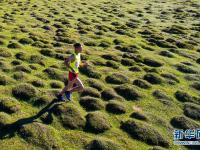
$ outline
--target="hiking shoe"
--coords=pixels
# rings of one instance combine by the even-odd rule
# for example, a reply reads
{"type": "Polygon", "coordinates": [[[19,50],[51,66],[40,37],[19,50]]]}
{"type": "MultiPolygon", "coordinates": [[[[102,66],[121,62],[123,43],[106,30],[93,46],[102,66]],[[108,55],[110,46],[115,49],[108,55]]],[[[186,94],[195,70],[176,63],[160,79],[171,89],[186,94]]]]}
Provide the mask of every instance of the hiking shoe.
{"type": "Polygon", "coordinates": [[[64,102],[65,100],[63,96],[59,94],[59,95],[56,96],[58,101],[64,102]]]}
{"type": "Polygon", "coordinates": [[[65,95],[67,99],[67,100],[71,101],[71,95],[70,91],[65,91],[65,95]]]}

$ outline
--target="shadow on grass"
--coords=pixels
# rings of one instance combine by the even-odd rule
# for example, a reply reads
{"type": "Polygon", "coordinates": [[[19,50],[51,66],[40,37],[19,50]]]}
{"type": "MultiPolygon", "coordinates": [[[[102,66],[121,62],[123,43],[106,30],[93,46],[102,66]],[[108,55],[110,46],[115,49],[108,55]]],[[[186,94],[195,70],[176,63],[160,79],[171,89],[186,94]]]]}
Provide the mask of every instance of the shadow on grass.
{"type": "Polygon", "coordinates": [[[0,139],[4,139],[13,137],[20,128],[22,126],[26,124],[28,124],[34,122],[36,122],[34,121],[43,115],[43,114],[47,112],[51,115],[52,111],[54,107],[55,106],[60,104],[55,102],[57,102],[55,98],[54,100],[53,100],[45,107],[41,110],[35,115],[27,118],[24,118],[20,119],[13,123],[5,125],[5,126],[0,129],[0,139]]]}

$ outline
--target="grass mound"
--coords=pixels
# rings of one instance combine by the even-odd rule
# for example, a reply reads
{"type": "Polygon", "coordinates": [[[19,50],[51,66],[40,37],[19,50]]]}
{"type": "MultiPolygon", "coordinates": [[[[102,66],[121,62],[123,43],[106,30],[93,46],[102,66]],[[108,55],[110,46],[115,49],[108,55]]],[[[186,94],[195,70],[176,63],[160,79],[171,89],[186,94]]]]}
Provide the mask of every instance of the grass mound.
{"type": "Polygon", "coordinates": [[[140,112],[134,112],[129,116],[132,118],[134,118],[140,120],[147,121],[148,119],[146,115],[140,112]]]}
{"type": "Polygon", "coordinates": [[[54,128],[48,126],[40,123],[35,122],[30,124],[24,125],[22,126],[19,131],[19,135],[29,143],[40,147],[43,149],[50,150],[55,149],[59,149],[59,146],[60,148],[58,141],[60,140],[57,138],[57,134],[54,128]]]}
{"type": "Polygon", "coordinates": [[[45,83],[41,80],[35,80],[31,81],[31,84],[36,87],[44,87],[45,85],[45,83]]]}
{"type": "Polygon", "coordinates": [[[19,43],[15,42],[10,42],[7,47],[10,48],[14,49],[18,49],[22,47],[19,43]]]}
{"type": "Polygon", "coordinates": [[[21,83],[23,84],[19,84],[14,87],[13,86],[12,93],[16,98],[17,98],[25,100],[30,100],[32,98],[37,96],[37,91],[32,85],[25,83],[21,83]]]}
{"type": "Polygon", "coordinates": [[[159,90],[154,90],[156,91],[153,91],[152,95],[164,104],[169,105],[171,104],[171,100],[173,100],[164,93],[159,90]]]}
{"type": "Polygon", "coordinates": [[[150,89],[151,87],[151,85],[146,81],[139,79],[137,79],[133,81],[133,84],[141,88],[146,89],[150,89]]]}
{"type": "Polygon", "coordinates": [[[63,87],[63,83],[59,81],[51,81],[50,86],[53,88],[62,88],[63,87]]]}
{"type": "Polygon", "coordinates": [[[126,113],[126,107],[122,104],[120,102],[116,102],[115,100],[113,101],[109,101],[107,105],[106,106],[106,110],[111,113],[116,114],[122,114],[126,113]]]}
{"type": "Polygon", "coordinates": [[[196,63],[200,64],[200,59],[199,57],[196,61],[196,63]]]}
{"type": "Polygon", "coordinates": [[[92,97],[86,96],[85,97],[81,97],[80,101],[79,102],[81,105],[82,106],[88,111],[91,111],[104,109],[104,104],[100,99],[92,97]]]}
{"type": "Polygon", "coordinates": [[[119,150],[121,149],[119,145],[118,144],[113,142],[114,141],[102,139],[95,139],[91,141],[85,146],[85,150],[119,150]]]}
{"type": "Polygon", "coordinates": [[[128,83],[129,81],[128,77],[125,76],[121,74],[117,73],[113,73],[113,74],[107,76],[105,79],[107,83],[115,84],[119,84],[128,83]]]}
{"type": "Polygon", "coordinates": [[[121,127],[121,128],[129,134],[134,138],[138,140],[140,140],[147,143],[148,144],[153,145],[157,145],[162,146],[168,148],[169,146],[169,142],[155,129],[149,125],[146,124],[141,122],[132,120],[128,120],[129,121],[122,122],[121,127]]]}
{"type": "Polygon", "coordinates": [[[86,89],[85,87],[81,94],[81,97],[85,96],[89,96],[93,97],[100,98],[101,96],[98,90],[94,88],[88,87],[86,89]]]}
{"type": "Polygon", "coordinates": [[[126,58],[122,58],[124,59],[121,59],[121,64],[125,66],[133,66],[135,63],[135,61],[131,59],[126,58]]]}
{"type": "Polygon", "coordinates": [[[58,105],[60,106],[56,106],[53,111],[55,115],[57,115],[60,119],[63,126],[64,127],[67,129],[81,129],[85,127],[85,121],[84,116],[83,118],[79,110],[76,108],[72,106],[62,105],[58,105]]]}
{"type": "Polygon", "coordinates": [[[9,64],[3,61],[0,61],[0,70],[4,72],[6,72],[6,73],[11,71],[11,68],[9,64]]]}
{"type": "Polygon", "coordinates": [[[155,73],[149,73],[145,74],[143,78],[145,79],[143,80],[145,80],[152,84],[160,84],[164,81],[163,80],[160,76],[155,73]]]}
{"type": "Polygon", "coordinates": [[[5,85],[3,86],[10,84],[10,83],[14,83],[13,79],[9,77],[4,75],[0,75],[0,85],[5,85]]]}
{"type": "Polygon", "coordinates": [[[28,60],[28,57],[26,53],[22,52],[19,52],[15,54],[16,59],[18,59],[24,61],[28,60]]]}
{"type": "Polygon", "coordinates": [[[6,98],[0,98],[0,110],[10,114],[13,113],[14,113],[20,110],[20,106],[21,107],[19,102],[18,101],[14,99],[9,97],[4,97],[6,98]]]}
{"type": "Polygon", "coordinates": [[[50,96],[46,95],[43,95],[38,97],[34,100],[33,105],[35,106],[39,106],[48,105],[46,104],[50,103],[51,99],[52,100],[50,96]]]}
{"type": "Polygon", "coordinates": [[[159,54],[159,55],[170,58],[174,58],[175,57],[171,52],[167,51],[161,51],[159,54]]]}
{"type": "Polygon", "coordinates": [[[27,73],[31,73],[32,69],[30,67],[22,65],[18,65],[13,68],[15,72],[21,71],[27,73]]]}
{"type": "Polygon", "coordinates": [[[8,50],[0,49],[0,57],[3,57],[8,58],[12,56],[12,55],[8,50]]]}
{"type": "Polygon", "coordinates": [[[13,73],[13,78],[16,80],[22,80],[26,78],[27,77],[26,73],[25,73],[21,71],[13,73]]]}
{"type": "Polygon", "coordinates": [[[144,58],[143,63],[146,65],[153,67],[159,67],[163,66],[163,63],[157,61],[150,58],[144,58]]]}
{"type": "Polygon", "coordinates": [[[142,71],[140,67],[134,66],[132,67],[130,67],[129,70],[133,72],[141,72],[142,71]]]}
{"type": "Polygon", "coordinates": [[[10,63],[15,66],[17,65],[21,65],[22,62],[19,60],[14,60],[10,63]]]}
{"type": "Polygon", "coordinates": [[[103,90],[104,86],[102,83],[95,79],[88,79],[87,82],[89,86],[96,89],[100,91],[103,90]]]}
{"type": "Polygon", "coordinates": [[[198,128],[200,127],[199,124],[198,124],[192,120],[184,116],[176,116],[172,118],[170,122],[173,127],[186,130],[187,129],[193,129],[198,128]]]}
{"type": "Polygon", "coordinates": [[[55,57],[55,52],[51,50],[46,48],[47,49],[41,49],[40,53],[45,56],[54,57],[55,57]]]}
{"type": "Polygon", "coordinates": [[[48,68],[42,71],[46,73],[47,73],[48,77],[51,79],[59,80],[64,81],[64,77],[62,72],[57,69],[49,67],[50,68],[48,68]]]}
{"type": "Polygon", "coordinates": [[[106,66],[109,67],[113,68],[114,69],[118,69],[119,68],[119,64],[114,61],[110,60],[109,60],[107,61],[106,62],[106,66]]]}
{"type": "Polygon", "coordinates": [[[4,112],[0,112],[0,130],[4,129],[8,123],[9,124],[11,122],[11,118],[10,115],[4,112]]]}
{"type": "Polygon", "coordinates": [[[190,86],[195,89],[199,91],[200,91],[200,82],[193,82],[190,86]]]}
{"type": "Polygon", "coordinates": [[[32,44],[33,42],[34,41],[30,38],[23,38],[19,40],[19,44],[20,43],[25,45],[26,44],[32,44]]]}
{"type": "Polygon", "coordinates": [[[100,79],[101,78],[101,74],[96,71],[95,70],[93,67],[89,66],[85,67],[80,67],[80,72],[89,77],[92,78],[100,79]]]}
{"type": "Polygon", "coordinates": [[[29,59],[29,62],[32,63],[36,63],[44,66],[44,61],[43,63],[44,58],[40,55],[31,55],[29,59]]]}
{"type": "Polygon", "coordinates": [[[159,146],[152,146],[154,147],[147,149],[150,150],[166,150],[166,149],[159,146]]]}
{"type": "Polygon", "coordinates": [[[177,70],[183,73],[193,74],[197,74],[198,72],[194,69],[190,67],[183,64],[176,64],[175,66],[177,70]]]}
{"type": "Polygon", "coordinates": [[[183,28],[175,25],[170,26],[172,27],[168,27],[162,30],[164,31],[164,32],[172,34],[186,34],[186,33],[183,28]]]}
{"type": "Polygon", "coordinates": [[[109,100],[117,98],[119,98],[119,97],[116,92],[112,89],[106,89],[102,91],[101,94],[101,98],[103,98],[105,100],[109,100]]]}
{"type": "Polygon", "coordinates": [[[167,80],[169,80],[169,84],[170,82],[174,82],[179,83],[180,81],[179,80],[175,75],[167,73],[162,73],[161,76],[167,80]]]}
{"type": "Polygon", "coordinates": [[[183,91],[177,90],[174,95],[175,95],[175,97],[178,101],[185,102],[192,102],[199,103],[199,99],[198,98],[188,94],[188,93],[183,91]]]}
{"type": "Polygon", "coordinates": [[[100,133],[105,132],[105,131],[110,129],[111,127],[111,126],[108,120],[105,116],[105,115],[100,112],[96,112],[98,111],[90,113],[86,116],[87,123],[86,121],[86,130],[96,133],[100,133]]]}
{"type": "Polygon", "coordinates": [[[138,100],[142,97],[141,94],[132,87],[127,85],[120,85],[114,88],[117,93],[121,96],[125,98],[127,100],[138,100]]]}
{"type": "Polygon", "coordinates": [[[184,114],[189,117],[193,119],[198,120],[200,119],[200,107],[198,105],[190,103],[186,103],[184,106],[184,114]]]}
{"type": "Polygon", "coordinates": [[[109,60],[115,61],[119,62],[117,61],[120,61],[119,57],[115,55],[111,54],[105,54],[101,56],[103,57],[102,58],[109,60]]]}

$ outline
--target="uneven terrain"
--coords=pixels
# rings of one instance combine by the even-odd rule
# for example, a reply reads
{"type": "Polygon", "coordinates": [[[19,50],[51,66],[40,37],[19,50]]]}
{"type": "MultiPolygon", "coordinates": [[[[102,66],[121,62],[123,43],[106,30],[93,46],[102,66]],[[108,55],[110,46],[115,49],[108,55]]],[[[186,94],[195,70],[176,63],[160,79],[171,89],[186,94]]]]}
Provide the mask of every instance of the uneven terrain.
{"type": "Polygon", "coordinates": [[[85,0],[0,0],[0,134],[0,144],[1,150],[80,150],[167,150],[198,149],[198,146],[179,146],[173,144],[173,129],[193,129],[200,128],[200,30],[200,1],[194,0],[85,0]],[[80,68],[80,78],[86,87],[82,93],[73,93],[73,101],[54,104],[55,95],[63,88],[68,74],[63,60],[72,53],[75,41],[83,44],[83,52],[80,58],[88,62],[89,66],[80,68]]]}

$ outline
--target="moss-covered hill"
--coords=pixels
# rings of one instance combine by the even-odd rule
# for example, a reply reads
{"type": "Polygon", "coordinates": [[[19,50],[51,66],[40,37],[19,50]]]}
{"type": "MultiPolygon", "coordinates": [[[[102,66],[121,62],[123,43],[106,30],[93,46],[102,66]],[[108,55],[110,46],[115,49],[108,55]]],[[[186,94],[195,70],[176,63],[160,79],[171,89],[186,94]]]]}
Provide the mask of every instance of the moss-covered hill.
{"type": "Polygon", "coordinates": [[[200,49],[200,25],[199,21],[200,4],[198,0],[118,0],[14,0],[0,0],[0,144],[1,150],[78,150],[82,149],[91,150],[158,150],[169,149],[173,150],[188,149],[188,147],[180,147],[173,144],[173,129],[178,128],[182,129],[195,128],[200,128],[200,49]],[[67,73],[63,61],[65,57],[69,56],[73,49],[72,44],[79,41],[84,44],[82,58],[88,62],[89,66],[85,68],[80,68],[80,76],[85,86],[85,90],[81,93],[74,93],[72,102],[56,104],[51,103],[57,93],[63,88],[67,73]]]}

